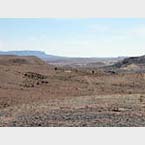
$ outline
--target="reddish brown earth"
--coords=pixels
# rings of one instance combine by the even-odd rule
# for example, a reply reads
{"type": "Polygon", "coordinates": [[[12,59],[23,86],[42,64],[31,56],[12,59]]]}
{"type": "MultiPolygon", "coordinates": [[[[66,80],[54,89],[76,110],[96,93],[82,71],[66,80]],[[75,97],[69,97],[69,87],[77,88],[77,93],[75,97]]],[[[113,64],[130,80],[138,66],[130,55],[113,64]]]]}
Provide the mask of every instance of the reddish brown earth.
{"type": "Polygon", "coordinates": [[[145,126],[145,73],[121,73],[115,74],[107,73],[96,69],[92,74],[92,70],[84,69],[75,69],[69,70],[66,68],[55,68],[54,66],[46,64],[46,63],[35,57],[2,56],[0,56],[0,126],[145,126]]]}

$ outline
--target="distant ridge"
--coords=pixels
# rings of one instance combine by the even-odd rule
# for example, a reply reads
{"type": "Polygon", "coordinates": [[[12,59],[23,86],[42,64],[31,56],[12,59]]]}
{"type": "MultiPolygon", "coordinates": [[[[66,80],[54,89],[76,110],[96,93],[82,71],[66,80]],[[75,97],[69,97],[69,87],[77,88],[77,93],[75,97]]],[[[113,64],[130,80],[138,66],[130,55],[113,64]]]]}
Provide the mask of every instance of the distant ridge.
{"type": "Polygon", "coordinates": [[[67,57],[51,55],[44,53],[46,52],[40,51],[27,50],[24,50],[20,51],[0,51],[0,55],[7,55],[24,56],[34,56],[39,58],[49,63],[50,64],[58,65],[75,66],[75,65],[80,66],[84,66],[91,67],[89,66],[93,67],[111,64],[116,62],[120,60],[122,60],[126,57],[67,57]]]}
{"type": "Polygon", "coordinates": [[[141,65],[145,65],[145,55],[137,57],[132,57],[126,58],[123,60],[113,65],[119,68],[125,66],[132,64],[141,65]]]}
{"type": "Polygon", "coordinates": [[[57,56],[49,55],[48,56],[45,52],[41,51],[33,51],[29,50],[31,51],[25,50],[27,51],[0,51],[0,55],[10,55],[25,56],[35,56],[44,60],[53,60],[51,61],[56,60],[62,57],[57,56]]]}

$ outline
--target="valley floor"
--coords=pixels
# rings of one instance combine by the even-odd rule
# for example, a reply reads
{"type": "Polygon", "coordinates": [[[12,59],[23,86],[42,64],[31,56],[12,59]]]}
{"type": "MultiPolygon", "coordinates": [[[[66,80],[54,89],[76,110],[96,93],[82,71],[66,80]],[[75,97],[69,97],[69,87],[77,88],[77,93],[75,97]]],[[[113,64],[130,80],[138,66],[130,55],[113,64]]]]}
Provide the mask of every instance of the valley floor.
{"type": "Polygon", "coordinates": [[[11,106],[6,108],[1,109],[0,116],[0,126],[23,126],[27,127],[36,126],[42,126],[46,127],[51,126],[57,126],[55,127],[62,126],[64,127],[71,126],[71,127],[88,126],[94,127],[99,126],[145,126],[145,95],[135,94],[128,95],[128,94],[121,95],[117,95],[89,96],[84,96],[59,99],[54,99],[42,101],[35,102],[27,104],[11,106]]]}
{"type": "MultiPolygon", "coordinates": [[[[15,126],[30,126],[46,126],[44,127],[53,126],[74,126],[72,127],[79,126],[145,126],[145,73],[107,73],[103,71],[97,69],[93,71],[88,69],[84,70],[78,69],[56,68],[43,63],[30,65],[28,60],[28,64],[24,64],[6,65],[0,64],[0,127],[15,126]]],[[[21,62],[23,63],[25,61],[18,61],[21,62]]]]}

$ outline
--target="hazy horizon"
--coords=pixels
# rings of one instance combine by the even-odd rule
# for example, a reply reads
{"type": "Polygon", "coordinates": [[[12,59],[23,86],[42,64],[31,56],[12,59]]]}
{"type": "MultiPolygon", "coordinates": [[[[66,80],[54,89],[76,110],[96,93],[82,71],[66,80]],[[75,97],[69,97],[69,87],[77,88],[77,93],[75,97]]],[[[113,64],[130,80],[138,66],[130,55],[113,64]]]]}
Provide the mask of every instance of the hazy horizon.
{"type": "Polygon", "coordinates": [[[124,57],[134,57],[132,56],[111,56],[113,57],[109,56],[111,57],[105,56],[106,57],[99,56],[95,57],[95,56],[93,57],[89,56],[91,57],[78,56],[80,57],[76,56],[64,56],[60,55],[50,54],[44,51],[38,50],[9,50],[11,51],[7,50],[9,51],[1,50],[0,49],[0,54],[2,52],[3,53],[16,52],[36,52],[40,53],[38,52],[43,53],[47,55],[54,56],[62,57],[75,58],[111,58],[124,57]]]}
{"type": "Polygon", "coordinates": [[[41,19],[43,18],[34,19],[14,18],[10,19],[6,19],[0,18],[0,51],[19,51],[23,50],[38,51],[42,51],[48,54],[53,55],[71,57],[111,57],[134,56],[139,56],[145,54],[145,19],[143,18],[99,18],[77,19],[59,19],[49,18],[41,19]]]}

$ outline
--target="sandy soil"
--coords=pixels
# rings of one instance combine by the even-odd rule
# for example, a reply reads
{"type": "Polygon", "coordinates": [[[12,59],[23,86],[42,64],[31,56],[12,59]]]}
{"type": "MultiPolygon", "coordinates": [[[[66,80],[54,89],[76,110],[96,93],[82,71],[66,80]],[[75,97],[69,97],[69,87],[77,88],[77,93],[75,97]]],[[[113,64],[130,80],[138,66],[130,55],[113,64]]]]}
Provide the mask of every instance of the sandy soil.
{"type": "Polygon", "coordinates": [[[0,58],[0,126],[145,126],[145,73],[123,73],[113,74],[102,72],[96,69],[92,75],[92,70],[77,70],[75,69],[69,70],[62,68],[56,68],[43,62],[38,59],[32,57],[26,58],[11,58],[9,55],[9,58],[0,58]]]}

